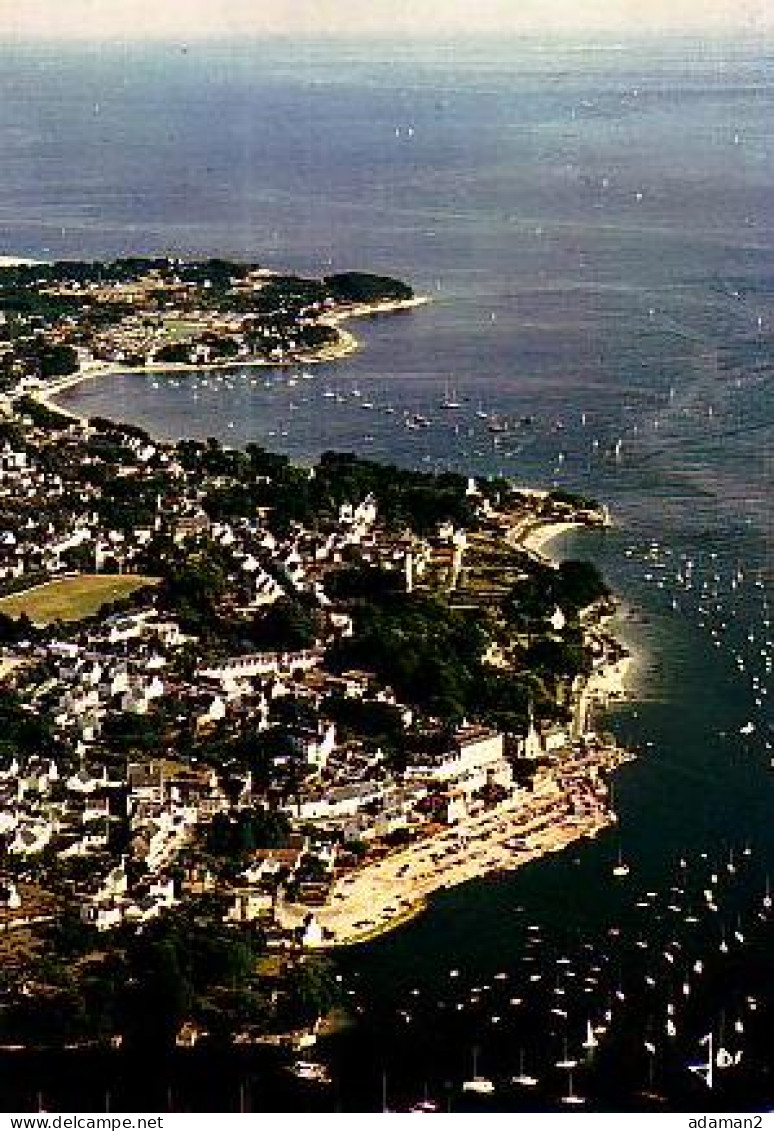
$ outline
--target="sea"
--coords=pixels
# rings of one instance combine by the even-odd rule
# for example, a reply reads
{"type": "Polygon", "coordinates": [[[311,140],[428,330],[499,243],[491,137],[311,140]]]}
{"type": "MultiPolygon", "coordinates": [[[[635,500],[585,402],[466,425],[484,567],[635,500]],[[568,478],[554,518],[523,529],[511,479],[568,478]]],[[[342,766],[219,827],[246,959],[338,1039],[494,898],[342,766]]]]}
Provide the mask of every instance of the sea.
{"type": "Polygon", "coordinates": [[[40,259],[130,255],[229,256],[312,275],[356,268],[399,276],[432,302],[411,312],[352,323],[362,348],[340,363],[288,370],[248,368],[221,373],[115,375],[83,383],[60,397],[72,412],[116,416],[165,437],[212,435],[233,446],[255,441],[306,463],[331,448],[406,465],[582,491],[610,506],[613,528],[564,536],[551,552],[597,561],[622,601],[616,628],[634,655],[630,695],[597,720],[638,755],[613,778],[617,826],[525,868],[441,892],[417,919],[378,940],[335,955],[349,1022],[303,1055],[330,1067],[329,1087],[297,1080],[286,1056],[194,1050],[148,1069],[122,1056],[103,1057],[79,1073],[67,1058],[0,1062],[0,1083],[8,1108],[403,1111],[419,1103],[442,1110],[762,1111],[774,1107],[774,920],[768,877],[774,874],[772,515],[774,408],[774,59],[765,41],[670,39],[636,41],[292,42],[80,47],[0,46],[0,251],[40,259]],[[414,412],[431,420],[424,430],[405,427],[414,412]]]}

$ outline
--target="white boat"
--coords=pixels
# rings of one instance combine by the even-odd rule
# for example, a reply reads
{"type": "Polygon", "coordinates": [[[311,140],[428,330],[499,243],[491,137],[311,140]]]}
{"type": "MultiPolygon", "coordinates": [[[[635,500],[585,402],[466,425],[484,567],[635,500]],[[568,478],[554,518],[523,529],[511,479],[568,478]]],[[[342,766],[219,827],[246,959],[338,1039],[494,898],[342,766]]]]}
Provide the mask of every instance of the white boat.
{"type": "Polygon", "coordinates": [[[561,1060],[555,1062],[555,1067],[562,1069],[570,1070],[577,1067],[577,1060],[570,1058],[568,1054],[568,1043],[566,1037],[563,1041],[563,1055],[561,1060]]]}
{"type": "Polygon", "coordinates": [[[519,1074],[511,1079],[513,1083],[524,1087],[533,1087],[537,1086],[539,1082],[538,1078],[530,1075],[525,1072],[524,1064],[525,1058],[524,1050],[520,1050],[519,1061],[519,1074]]]}
{"type": "Polygon", "coordinates": [[[318,1062],[298,1060],[289,1066],[289,1071],[299,1079],[321,1084],[331,1084],[331,1078],[329,1069],[323,1064],[318,1062]]]}
{"type": "Polygon", "coordinates": [[[587,1031],[586,1036],[582,1044],[583,1049],[592,1050],[597,1047],[599,1043],[595,1034],[595,1032],[590,1020],[587,1023],[587,1031]]]}
{"type": "Polygon", "coordinates": [[[494,1084],[490,1079],[480,1076],[475,1076],[463,1083],[463,1092],[487,1095],[493,1094],[495,1090],[494,1084]]]}
{"type": "Polygon", "coordinates": [[[447,386],[444,398],[441,402],[440,407],[444,409],[451,410],[462,408],[462,404],[454,390],[447,386]]]}
{"type": "Polygon", "coordinates": [[[478,1049],[473,1049],[473,1074],[471,1078],[463,1082],[463,1092],[487,1095],[494,1093],[495,1089],[494,1083],[490,1079],[478,1074],[478,1049]]]}
{"type": "Polygon", "coordinates": [[[582,1105],[586,1102],[584,1098],[575,1093],[573,1089],[573,1079],[571,1071],[568,1077],[568,1091],[566,1095],[562,1097],[561,1102],[567,1105],[574,1106],[582,1105]]]}
{"type": "Polygon", "coordinates": [[[617,862],[612,871],[614,876],[621,878],[627,876],[630,870],[629,866],[623,861],[620,847],[619,846],[617,862]]]}

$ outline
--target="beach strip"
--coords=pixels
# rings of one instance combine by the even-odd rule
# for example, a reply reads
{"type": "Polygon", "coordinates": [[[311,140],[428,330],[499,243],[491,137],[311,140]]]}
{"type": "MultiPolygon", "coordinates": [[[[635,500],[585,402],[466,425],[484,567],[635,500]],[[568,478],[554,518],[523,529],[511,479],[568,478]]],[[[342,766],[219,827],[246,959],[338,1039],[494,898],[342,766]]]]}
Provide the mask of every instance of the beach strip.
{"type": "Polygon", "coordinates": [[[360,348],[360,342],[353,333],[342,328],[342,323],[354,319],[371,317],[413,310],[428,304],[431,300],[426,296],[416,296],[410,299],[385,301],[371,304],[362,304],[319,319],[318,324],[337,330],[338,341],[310,352],[301,352],[284,360],[257,358],[205,363],[167,362],[149,362],[142,366],[117,364],[112,362],[92,361],[83,363],[77,372],[25,391],[39,403],[50,410],[80,421],[85,419],[59,404],[55,398],[86,381],[105,377],[140,374],[168,374],[239,370],[245,368],[260,368],[281,369],[299,366],[312,366],[336,362],[350,356],[360,348]]]}

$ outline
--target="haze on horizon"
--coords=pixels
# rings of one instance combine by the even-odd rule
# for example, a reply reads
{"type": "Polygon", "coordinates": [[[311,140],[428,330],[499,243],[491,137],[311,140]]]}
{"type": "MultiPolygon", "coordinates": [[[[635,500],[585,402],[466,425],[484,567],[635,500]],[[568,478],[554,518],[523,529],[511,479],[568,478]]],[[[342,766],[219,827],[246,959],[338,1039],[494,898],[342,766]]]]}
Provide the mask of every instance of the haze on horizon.
{"type": "Polygon", "coordinates": [[[22,0],[0,0],[0,35],[5,40],[122,40],[167,39],[182,41],[214,38],[295,36],[372,37],[447,37],[455,35],[588,33],[646,34],[688,31],[701,33],[736,32],[756,34],[774,29],[774,7],[769,0],[474,0],[334,0],[214,0],[22,0]]]}

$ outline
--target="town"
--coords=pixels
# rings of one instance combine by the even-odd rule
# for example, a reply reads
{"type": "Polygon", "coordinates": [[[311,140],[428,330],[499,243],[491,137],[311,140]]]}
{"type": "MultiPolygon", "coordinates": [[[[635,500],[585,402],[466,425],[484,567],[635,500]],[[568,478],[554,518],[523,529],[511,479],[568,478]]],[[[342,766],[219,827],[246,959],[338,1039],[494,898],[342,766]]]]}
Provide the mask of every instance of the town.
{"type": "MultiPolygon", "coordinates": [[[[93,265],[11,271],[0,439],[0,933],[4,973],[0,993],[0,1042],[9,1047],[154,1035],[187,1046],[209,1033],[241,1043],[311,1027],[336,1001],[336,969],[319,952],[368,938],[418,912],[435,890],[554,851],[613,822],[605,775],[629,756],[593,729],[593,704],[619,691],[625,652],[603,625],[615,604],[594,566],[580,561],[552,562],[530,544],[534,534],[557,522],[604,528],[609,516],[595,502],[561,492],[528,491],[509,482],[416,472],[331,452],[306,468],[252,444],[239,451],[213,441],[160,442],[138,428],[103,419],[80,420],[54,409],[45,394],[75,357],[78,371],[99,358],[135,362],[126,327],[159,331],[146,303],[200,302],[200,294],[241,295],[254,274],[179,263],[122,270],[120,281],[93,265]],[[120,331],[102,312],[116,288],[120,294],[120,331]]],[[[305,305],[283,316],[284,349],[294,350],[314,321],[305,305]]],[[[189,328],[184,357],[193,363],[213,360],[189,328]]],[[[360,303],[376,293],[358,276],[347,297],[360,303]]],[[[401,302],[408,292],[382,280],[375,290],[401,302]]]]}

